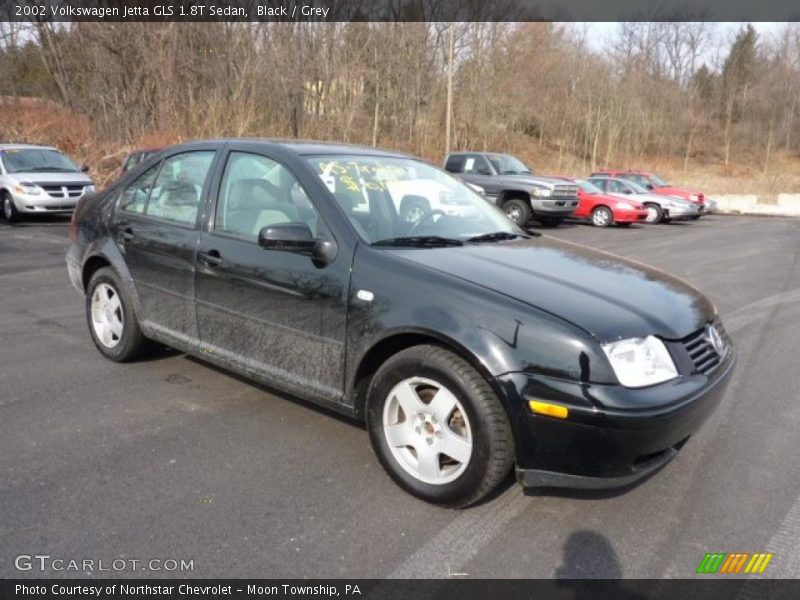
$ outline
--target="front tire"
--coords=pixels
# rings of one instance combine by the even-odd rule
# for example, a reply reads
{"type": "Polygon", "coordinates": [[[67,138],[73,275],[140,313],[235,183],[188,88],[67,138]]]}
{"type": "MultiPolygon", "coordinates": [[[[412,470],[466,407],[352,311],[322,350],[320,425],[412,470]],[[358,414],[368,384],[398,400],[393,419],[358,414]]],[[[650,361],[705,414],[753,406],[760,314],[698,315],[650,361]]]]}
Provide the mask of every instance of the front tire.
{"type": "Polygon", "coordinates": [[[90,333],[97,348],[105,357],[116,362],[130,361],[139,356],[147,349],[149,340],[142,334],[130,298],[122,285],[114,269],[106,267],[95,272],[91,278],[87,290],[85,309],[90,333]]]}
{"type": "Polygon", "coordinates": [[[663,219],[663,211],[659,205],[655,204],[644,204],[648,212],[647,216],[645,220],[646,223],[655,224],[660,223],[663,219]]]}
{"type": "Polygon", "coordinates": [[[528,202],[520,198],[512,198],[503,203],[502,209],[508,218],[521,227],[527,224],[531,217],[531,210],[528,202]]]}
{"type": "Polygon", "coordinates": [[[16,207],[12,197],[8,192],[3,192],[2,196],[0,199],[2,203],[2,210],[4,218],[11,223],[19,221],[20,217],[20,213],[16,207]]]}
{"type": "Polygon", "coordinates": [[[415,224],[419,222],[431,212],[430,206],[427,201],[420,199],[414,199],[404,203],[400,212],[400,219],[404,222],[412,224],[415,224]]]}
{"type": "Polygon", "coordinates": [[[597,206],[592,213],[592,224],[597,227],[609,227],[614,221],[612,211],[604,206],[597,206]]]}
{"type": "Polygon", "coordinates": [[[443,348],[426,344],[406,349],[388,359],[375,374],[369,387],[367,399],[367,423],[373,447],[384,469],[406,491],[429,502],[455,507],[464,507],[477,503],[491,493],[506,478],[514,462],[513,439],[507,415],[497,396],[484,378],[462,358],[443,348]]]}

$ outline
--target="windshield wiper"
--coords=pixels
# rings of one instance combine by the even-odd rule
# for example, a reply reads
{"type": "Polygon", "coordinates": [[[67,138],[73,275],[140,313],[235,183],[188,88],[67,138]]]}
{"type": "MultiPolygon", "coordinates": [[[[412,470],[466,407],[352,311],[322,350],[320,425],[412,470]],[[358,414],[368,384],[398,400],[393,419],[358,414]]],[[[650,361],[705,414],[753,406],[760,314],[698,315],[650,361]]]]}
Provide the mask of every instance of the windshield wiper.
{"type": "Polygon", "coordinates": [[[459,246],[463,245],[462,241],[455,239],[432,235],[425,236],[411,236],[391,238],[380,240],[372,244],[374,246],[398,246],[421,247],[430,247],[459,246]]]}
{"type": "Polygon", "coordinates": [[[17,172],[23,173],[26,172],[78,172],[73,170],[60,167],[50,167],[43,166],[37,167],[27,168],[22,171],[14,171],[17,172]]]}
{"type": "Polygon", "coordinates": [[[521,237],[529,240],[530,236],[526,235],[517,234],[509,232],[497,231],[499,232],[494,232],[482,234],[471,237],[466,240],[468,242],[491,242],[515,239],[521,237]]]}

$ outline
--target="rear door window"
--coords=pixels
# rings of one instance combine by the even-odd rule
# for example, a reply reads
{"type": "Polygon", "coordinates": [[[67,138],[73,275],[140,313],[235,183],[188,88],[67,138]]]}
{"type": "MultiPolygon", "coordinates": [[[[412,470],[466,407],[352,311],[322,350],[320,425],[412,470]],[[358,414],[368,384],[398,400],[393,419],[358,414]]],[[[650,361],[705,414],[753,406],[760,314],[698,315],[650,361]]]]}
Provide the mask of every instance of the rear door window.
{"type": "Polygon", "coordinates": [[[202,193],[215,153],[214,151],[197,151],[176,155],[165,160],[151,193],[150,199],[146,206],[146,215],[185,225],[195,225],[202,198],[202,193]]]}
{"type": "Polygon", "coordinates": [[[120,209],[129,212],[143,214],[151,191],[158,172],[159,165],[155,165],[137,178],[123,191],[120,203],[120,209]]]}

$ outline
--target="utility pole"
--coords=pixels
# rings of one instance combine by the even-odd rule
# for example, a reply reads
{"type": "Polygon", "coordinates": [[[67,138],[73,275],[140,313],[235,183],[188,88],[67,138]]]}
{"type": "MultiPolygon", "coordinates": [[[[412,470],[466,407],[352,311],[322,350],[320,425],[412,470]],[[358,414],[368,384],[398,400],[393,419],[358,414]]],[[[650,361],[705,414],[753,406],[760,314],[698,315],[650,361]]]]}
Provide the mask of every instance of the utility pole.
{"type": "Polygon", "coordinates": [[[450,22],[448,30],[448,49],[447,72],[447,94],[446,117],[445,150],[445,154],[449,154],[451,149],[451,132],[452,110],[453,65],[454,45],[454,23],[450,22]]]}

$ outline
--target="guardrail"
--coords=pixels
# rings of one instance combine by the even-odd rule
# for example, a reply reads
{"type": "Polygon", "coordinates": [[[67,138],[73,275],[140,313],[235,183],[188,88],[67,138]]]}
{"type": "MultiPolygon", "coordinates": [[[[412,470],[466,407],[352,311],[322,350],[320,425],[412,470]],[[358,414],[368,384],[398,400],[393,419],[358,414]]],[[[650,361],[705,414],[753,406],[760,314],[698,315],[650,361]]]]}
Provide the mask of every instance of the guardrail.
{"type": "Polygon", "coordinates": [[[750,215],[779,216],[787,216],[800,217],[800,194],[780,194],[768,196],[761,196],[753,194],[738,195],[734,194],[726,194],[722,195],[710,195],[709,197],[717,202],[717,212],[724,213],[750,215]]]}

